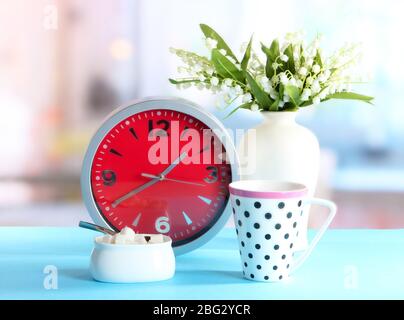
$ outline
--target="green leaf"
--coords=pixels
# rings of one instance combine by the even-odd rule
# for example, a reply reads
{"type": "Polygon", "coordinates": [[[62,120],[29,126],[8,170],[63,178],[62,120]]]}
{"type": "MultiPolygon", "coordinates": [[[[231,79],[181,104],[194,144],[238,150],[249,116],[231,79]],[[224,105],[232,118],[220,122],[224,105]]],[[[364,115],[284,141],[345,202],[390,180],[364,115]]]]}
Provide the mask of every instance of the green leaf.
{"type": "Polygon", "coordinates": [[[278,97],[271,105],[269,108],[269,111],[278,111],[278,105],[280,101],[280,97],[278,97]]]}
{"type": "Polygon", "coordinates": [[[290,85],[286,85],[285,88],[286,93],[287,93],[290,98],[290,100],[295,107],[299,106],[300,102],[300,89],[295,86],[290,85]]]}
{"type": "Polygon", "coordinates": [[[373,101],[374,97],[364,95],[355,93],[353,92],[339,92],[327,96],[327,99],[341,99],[354,100],[358,100],[363,101],[370,104],[373,104],[373,101]]]}
{"type": "Polygon", "coordinates": [[[196,79],[180,80],[178,80],[170,78],[168,79],[170,83],[175,84],[191,83],[196,82],[194,83],[201,82],[200,80],[196,79]]]}
{"type": "Polygon", "coordinates": [[[250,58],[251,54],[251,49],[253,37],[252,35],[251,37],[248,44],[241,63],[241,68],[242,70],[246,70],[248,65],[248,62],[250,58]]]}
{"type": "Polygon", "coordinates": [[[247,109],[249,109],[253,103],[254,102],[247,102],[249,103],[245,103],[235,108],[227,115],[226,116],[224,119],[227,119],[228,118],[235,113],[238,109],[242,108],[247,109]]]}
{"type": "Polygon", "coordinates": [[[224,78],[232,78],[240,82],[244,82],[244,76],[242,72],[229,60],[222,54],[220,52],[218,49],[213,49],[212,52],[212,61],[218,74],[224,78]]]}
{"type": "Polygon", "coordinates": [[[288,60],[286,64],[286,68],[292,73],[294,73],[296,72],[295,67],[293,53],[293,47],[291,43],[285,50],[284,53],[288,58],[288,60]]]}
{"type": "Polygon", "coordinates": [[[319,50],[320,49],[317,49],[315,58],[314,59],[314,60],[322,69],[323,65],[323,64],[319,50]]]}
{"type": "Polygon", "coordinates": [[[228,56],[230,56],[238,62],[237,58],[233,53],[229,47],[225,42],[221,36],[214,30],[212,28],[205,24],[200,24],[200,27],[202,31],[206,38],[210,38],[216,40],[217,42],[217,49],[224,49],[226,52],[228,56]]]}
{"type": "Polygon", "coordinates": [[[266,71],[266,76],[270,79],[274,75],[274,71],[272,65],[280,54],[279,47],[279,43],[277,39],[276,39],[272,41],[270,48],[266,47],[265,45],[261,43],[261,49],[265,54],[267,58],[266,63],[265,69],[266,71]]]}
{"type": "Polygon", "coordinates": [[[269,108],[271,106],[272,102],[272,101],[267,94],[260,86],[251,75],[247,72],[245,72],[246,79],[250,87],[252,93],[259,104],[263,109],[269,108]]]}

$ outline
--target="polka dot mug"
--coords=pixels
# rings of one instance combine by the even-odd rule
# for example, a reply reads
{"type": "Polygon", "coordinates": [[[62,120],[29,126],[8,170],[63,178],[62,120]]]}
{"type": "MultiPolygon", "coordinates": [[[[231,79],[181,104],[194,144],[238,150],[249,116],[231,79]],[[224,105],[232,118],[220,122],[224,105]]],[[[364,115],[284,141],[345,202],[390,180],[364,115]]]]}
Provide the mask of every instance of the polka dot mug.
{"type": "Polygon", "coordinates": [[[308,189],[303,185],[290,182],[281,182],[266,180],[245,180],[231,183],[229,187],[232,208],[234,216],[239,245],[244,277],[250,280],[272,282],[285,279],[302,265],[317,244],[332,221],[336,213],[336,205],[331,201],[307,197],[308,189]],[[303,222],[303,210],[305,205],[315,204],[327,207],[329,211],[328,216],[306,250],[301,253],[298,257],[294,259],[294,244],[298,235],[298,225],[303,222]]]}

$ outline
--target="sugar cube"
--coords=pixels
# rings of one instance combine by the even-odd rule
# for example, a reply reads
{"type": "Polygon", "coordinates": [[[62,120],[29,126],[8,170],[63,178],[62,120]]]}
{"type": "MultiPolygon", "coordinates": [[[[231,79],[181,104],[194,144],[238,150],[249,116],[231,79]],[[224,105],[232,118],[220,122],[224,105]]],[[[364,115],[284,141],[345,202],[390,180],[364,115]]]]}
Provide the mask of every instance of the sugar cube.
{"type": "Polygon", "coordinates": [[[150,239],[148,243],[162,243],[164,242],[164,238],[162,234],[152,234],[151,236],[150,234],[150,239]]]}

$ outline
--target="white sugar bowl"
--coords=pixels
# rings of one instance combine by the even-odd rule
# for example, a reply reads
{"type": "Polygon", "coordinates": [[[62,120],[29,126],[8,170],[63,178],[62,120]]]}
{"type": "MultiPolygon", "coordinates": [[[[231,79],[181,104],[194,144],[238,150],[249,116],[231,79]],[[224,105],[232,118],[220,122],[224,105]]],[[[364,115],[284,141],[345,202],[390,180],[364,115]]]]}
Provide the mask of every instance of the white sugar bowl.
{"type": "Polygon", "coordinates": [[[167,236],[163,236],[163,242],[159,243],[135,244],[118,244],[106,243],[102,241],[103,236],[95,238],[94,244],[94,248],[91,255],[90,268],[90,272],[95,280],[103,282],[129,283],[140,282],[148,282],[166,280],[172,278],[175,272],[175,258],[172,246],[172,242],[171,238],[167,236]]]}

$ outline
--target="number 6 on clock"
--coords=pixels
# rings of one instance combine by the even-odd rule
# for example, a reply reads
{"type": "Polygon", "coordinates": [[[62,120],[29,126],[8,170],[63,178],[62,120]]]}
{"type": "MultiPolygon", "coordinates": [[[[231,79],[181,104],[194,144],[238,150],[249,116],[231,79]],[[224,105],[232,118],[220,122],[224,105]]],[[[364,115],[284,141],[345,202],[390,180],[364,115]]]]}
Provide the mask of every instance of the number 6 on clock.
{"type": "Polygon", "coordinates": [[[162,233],[168,233],[170,230],[169,218],[164,216],[160,216],[162,217],[157,218],[155,222],[155,228],[157,232],[162,233]]]}

